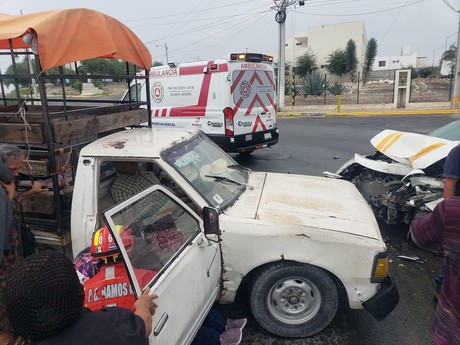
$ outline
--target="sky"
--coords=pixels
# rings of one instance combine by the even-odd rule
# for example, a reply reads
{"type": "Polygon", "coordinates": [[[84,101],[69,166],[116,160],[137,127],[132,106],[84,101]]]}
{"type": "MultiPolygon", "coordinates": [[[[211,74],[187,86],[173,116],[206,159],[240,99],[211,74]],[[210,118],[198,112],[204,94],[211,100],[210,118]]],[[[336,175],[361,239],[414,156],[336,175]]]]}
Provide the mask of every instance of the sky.
{"type": "MultiPolygon", "coordinates": [[[[97,10],[113,17],[123,23],[136,33],[149,49],[155,61],[166,62],[166,47],[169,60],[181,62],[221,58],[232,52],[242,52],[247,51],[274,54],[278,49],[278,34],[279,26],[275,21],[275,6],[282,1],[258,0],[191,0],[173,1],[139,0],[118,1],[84,0],[0,0],[0,12],[15,15],[25,14],[54,9],[75,8],[87,8],[97,10]]],[[[286,23],[286,41],[296,33],[307,32],[309,26],[314,26],[363,20],[368,38],[375,38],[378,43],[378,56],[400,56],[402,46],[410,46],[413,53],[420,57],[426,57],[436,65],[445,48],[457,43],[457,34],[459,23],[460,0],[306,0],[303,7],[295,1],[288,7],[286,23]]]]}

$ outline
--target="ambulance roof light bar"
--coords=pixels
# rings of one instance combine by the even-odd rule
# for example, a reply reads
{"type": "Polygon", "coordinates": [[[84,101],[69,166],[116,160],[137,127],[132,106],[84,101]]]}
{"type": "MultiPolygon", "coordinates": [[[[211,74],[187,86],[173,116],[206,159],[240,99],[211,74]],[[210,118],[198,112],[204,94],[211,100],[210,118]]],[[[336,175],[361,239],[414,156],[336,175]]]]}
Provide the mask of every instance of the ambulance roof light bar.
{"type": "Polygon", "coordinates": [[[267,62],[272,63],[273,61],[273,57],[261,54],[251,53],[231,53],[230,56],[230,61],[237,61],[258,62],[267,62]]]}

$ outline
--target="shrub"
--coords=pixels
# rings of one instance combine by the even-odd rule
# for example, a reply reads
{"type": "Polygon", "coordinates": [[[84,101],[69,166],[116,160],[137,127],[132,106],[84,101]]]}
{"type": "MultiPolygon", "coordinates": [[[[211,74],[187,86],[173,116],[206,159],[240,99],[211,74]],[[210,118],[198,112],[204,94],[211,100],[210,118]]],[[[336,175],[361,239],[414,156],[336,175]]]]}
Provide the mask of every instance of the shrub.
{"type": "Polygon", "coordinates": [[[328,86],[327,90],[332,94],[337,96],[338,95],[342,95],[346,88],[346,86],[341,82],[336,81],[328,86]]]}
{"type": "Polygon", "coordinates": [[[300,79],[300,89],[301,93],[305,96],[310,95],[321,95],[327,87],[326,78],[324,74],[317,70],[313,70],[304,77],[300,79]]]}
{"type": "Polygon", "coordinates": [[[82,82],[77,80],[78,81],[74,81],[72,85],[72,87],[80,92],[82,92],[82,82]]]}
{"type": "Polygon", "coordinates": [[[93,80],[93,85],[98,88],[101,89],[103,88],[103,85],[101,81],[99,80],[93,80]]]}
{"type": "Polygon", "coordinates": [[[426,78],[434,74],[435,70],[435,68],[433,67],[423,67],[425,68],[420,68],[418,72],[419,72],[419,76],[422,78],[426,78]]]}

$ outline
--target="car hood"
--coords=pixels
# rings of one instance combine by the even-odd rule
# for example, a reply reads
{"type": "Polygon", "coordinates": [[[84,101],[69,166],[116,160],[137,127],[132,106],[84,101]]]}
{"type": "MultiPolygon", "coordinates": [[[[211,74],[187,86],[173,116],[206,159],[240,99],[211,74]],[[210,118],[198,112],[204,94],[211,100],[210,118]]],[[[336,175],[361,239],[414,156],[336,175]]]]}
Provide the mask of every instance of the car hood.
{"type": "Polygon", "coordinates": [[[370,142],[374,146],[376,150],[387,156],[397,162],[410,166],[415,169],[423,169],[445,158],[452,148],[458,145],[459,141],[452,141],[421,134],[389,130],[384,130],[372,138],[370,142]]]}
{"type": "Polygon", "coordinates": [[[287,231],[290,225],[295,227],[302,226],[317,228],[372,238],[381,240],[381,234],[372,211],[354,185],[347,181],[330,179],[322,177],[288,174],[250,172],[249,184],[254,187],[252,190],[248,188],[234,205],[225,211],[226,215],[242,218],[255,219],[268,223],[278,223],[280,231],[287,231]]]}

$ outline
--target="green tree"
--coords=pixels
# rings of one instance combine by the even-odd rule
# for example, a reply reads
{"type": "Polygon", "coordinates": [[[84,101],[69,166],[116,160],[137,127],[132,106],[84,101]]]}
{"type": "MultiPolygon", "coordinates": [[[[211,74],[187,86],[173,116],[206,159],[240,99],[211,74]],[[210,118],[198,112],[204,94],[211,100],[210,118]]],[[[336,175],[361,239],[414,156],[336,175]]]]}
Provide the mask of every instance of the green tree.
{"type": "Polygon", "coordinates": [[[338,75],[340,78],[342,75],[347,73],[347,64],[346,51],[343,49],[337,49],[331,53],[328,58],[327,62],[328,64],[326,68],[329,73],[336,75],[338,75]]]}
{"type": "Polygon", "coordinates": [[[296,70],[296,74],[302,78],[306,76],[307,74],[312,72],[313,70],[317,69],[316,61],[316,57],[314,53],[310,52],[308,52],[303,55],[297,58],[296,70]]]}
{"type": "MultiPolygon", "coordinates": [[[[19,75],[25,75],[30,74],[28,62],[26,57],[24,57],[22,61],[18,62],[16,62],[16,74],[19,75]]],[[[22,87],[30,87],[31,83],[31,79],[29,78],[18,78],[17,81],[22,87]]],[[[7,78],[3,80],[3,81],[6,86],[8,86],[15,83],[15,80],[12,78],[7,78]]],[[[6,69],[5,74],[6,75],[10,74],[11,75],[15,74],[14,71],[13,65],[11,65],[6,69]]]]}
{"type": "Polygon", "coordinates": [[[457,48],[453,43],[449,48],[449,49],[444,52],[441,57],[441,61],[452,61],[456,59],[457,48]]]}
{"type": "Polygon", "coordinates": [[[364,60],[364,66],[363,77],[362,81],[363,85],[367,83],[370,71],[377,55],[377,51],[378,47],[377,41],[375,38],[371,38],[368,42],[366,48],[364,60]]]}
{"type": "MultiPolygon", "coordinates": [[[[104,75],[126,75],[126,62],[114,59],[95,58],[81,61],[81,68],[78,70],[83,74],[87,74],[103,76],[104,75]]],[[[129,64],[129,70],[131,75],[135,74],[139,69],[132,64],[129,64]]]]}
{"type": "Polygon", "coordinates": [[[153,60],[152,67],[162,66],[165,64],[163,63],[164,62],[154,61],[153,60]]]}
{"type": "Polygon", "coordinates": [[[348,39],[345,51],[345,56],[346,72],[350,74],[350,78],[352,82],[355,82],[356,78],[356,70],[358,63],[358,61],[356,51],[356,44],[354,40],[352,39],[348,39]]]}

